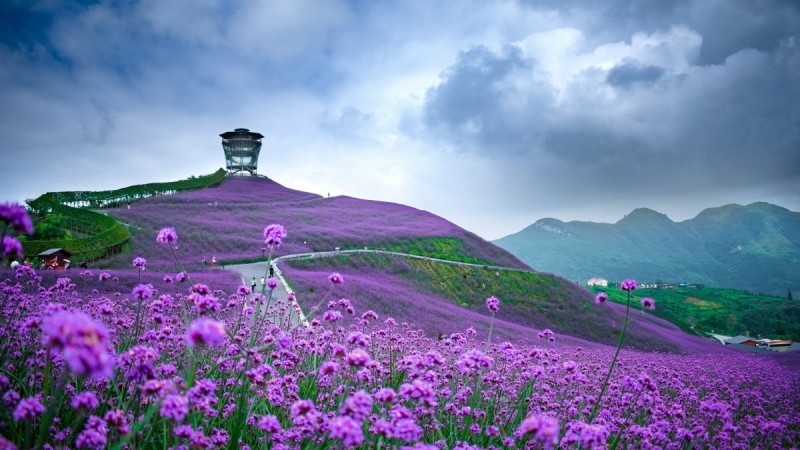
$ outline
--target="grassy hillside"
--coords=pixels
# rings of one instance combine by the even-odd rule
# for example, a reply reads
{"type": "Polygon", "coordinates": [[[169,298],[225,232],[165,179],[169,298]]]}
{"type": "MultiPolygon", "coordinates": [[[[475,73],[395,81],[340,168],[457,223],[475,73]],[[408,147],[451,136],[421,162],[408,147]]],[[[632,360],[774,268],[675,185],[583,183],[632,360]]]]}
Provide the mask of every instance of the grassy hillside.
{"type": "MultiPolygon", "coordinates": [[[[496,317],[499,323],[493,333],[494,337],[515,341],[541,342],[536,330],[551,329],[559,336],[568,335],[596,342],[615,344],[622,326],[611,311],[594,304],[592,294],[558,277],[548,274],[500,271],[385,255],[360,254],[326,258],[286,261],[284,270],[303,307],[308,310],[317,304],[326,289],[320,290],[320,283],[333,270],[341,272],[347,281],[336,290],[336,298],[342,296],[352,299],[357,310],[372,309],[383,317],[389,316],[411,323],[428,334],[462,332],[469,327],[475,328],[482,339],[486,339],[491,317],[483,301],[491,295],[501,299],[501,307],[496,317]]],[[[650,350],[675,351],[677,347],[632,323],[625,340],[628,345],[650,350]]]]}
{"type": "Polygon", "coordinates": [[[510,251],[538,270],[556,273],[572,280],[583,281],[594,276],[617,280],[631,277],[638,280],[700,283],[718,286],[726,286],[773,294],[785,293],[787,288],[800,289],[800,214],[768,203],[755,203],[747,206],[731,205],[705,210],[693,219],[676,223],[663,214],[647,209],[636,209],[615,224],[584,222],[564,222],[554,219],[543,219],[520,232],[495,241],[500,246],[510,251]]]}
{"type": "MultiPolygon", "coordinates": [[[[713,333],[728,335],[746,335],[800,341],[800,301],[796,300],[789,301],[785,296],[781,297],[756,294],[747,291],[725,288],[702,287],[698,288],[654,289],[640,289],[635,291],[636,307],[641,308],[638,299],[651,296],[656,302],[656,310],[649,312],[676,324],[686,331],[700,334],[713,333]]],[[[623,304],[626,299],[624,292],[618,290],[593,289],[594,292],[607,291],[611,300],[623,304]]]]}

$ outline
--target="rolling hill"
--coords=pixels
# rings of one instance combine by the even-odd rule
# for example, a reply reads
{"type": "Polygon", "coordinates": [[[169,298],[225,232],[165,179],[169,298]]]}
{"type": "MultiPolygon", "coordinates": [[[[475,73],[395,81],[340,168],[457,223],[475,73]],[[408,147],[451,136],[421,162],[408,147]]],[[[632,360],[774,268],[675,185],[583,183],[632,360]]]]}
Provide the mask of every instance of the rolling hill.
{"type": "MultiPolygon", "coordinates": [[[[282,267],[288,281],[298,293],[298,301],[305,309],[317,304],[327,284],[327,273],[339,270],[347,281],[334,295],[350,298],[360,311],[371,310],[413,325],[432,337],[441,331],[454,332],[471,326],[485,337],[491,322],[483,302],[489,295],[499,295],[503,304],[494,327],[494,337],[520,342],[536,341],[538,331],[550,327],[560,336],[559,340],[572,345],[590,346],[594,343],[614,344],[620,331],[620,316],[613,309],[594,305],[590,292],[556,276],[535,272],[513,255],[440,217],[403,205],[340,196],[328,198],[287,188],[268,179],[235,176],[226,178],[218,187],[142,199],[127,207],[112,208],[103,211],[131,227],[131,252],[105,262],[111,268],[130,267],[130,256],[142,256],[148,259],[148,270],[170,272],[178,270],[167,251],[154,243],[155,234],[163,226],[174,226],[180,235],[177,254],[190,271],[203,272],[202,260],[213,256],[225,263],[266,260],[261,252],[263,227],[271,223],[281,223],[290,234],[278,251],[277,255],[350,248],[382,248],[451,260],[507,267],[523,271],[497,276],[494,271],[481,268],[466,271],[427,262],[362,258],[317,259],[282,267]]],[[[676,330],[665,323],[660,335],[644,329],[635,321],[629,327],[626,344],[644,349],[676,351],[681,349],[669,341],[676,330]]]]}
{"type": "Polygon", "coordinates": [[[704,210],[694,218],[676,223],[663,214],[646,208],[636,209],[614,224],[575,221],[565,222],[550,218],[542,219],[519,232],[494,241],[498,245],[514,254],[537,270],[554,273],[579,282],[597,276],[612,280],[632,278],[642,281],[686,282],[730,287],[779,295],[787,293],[787,289],[800,290],[800,214],[775,205],[761,202],[743,206],[733,204],[704,210]]]}

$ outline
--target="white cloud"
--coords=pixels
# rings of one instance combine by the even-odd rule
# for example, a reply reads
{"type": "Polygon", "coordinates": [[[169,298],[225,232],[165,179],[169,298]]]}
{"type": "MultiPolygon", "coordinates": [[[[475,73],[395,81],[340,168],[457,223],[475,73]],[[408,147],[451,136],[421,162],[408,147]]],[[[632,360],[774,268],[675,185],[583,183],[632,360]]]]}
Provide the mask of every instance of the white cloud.
{"type": "Polygon", "coordinates": [[[351,17],[348,6],[345,2],[335,0],[320,2],[309,0],[281,0],[269,1],[247,0],[232,14],[228,23],[227,32],[232,44],[240,49],[244,54],[251,52],[258,56],[274,59],[279,59],[290,56],[299,57],[305,52],[317,52],[324,48],[333,34],[348,24],[351,17]]]}

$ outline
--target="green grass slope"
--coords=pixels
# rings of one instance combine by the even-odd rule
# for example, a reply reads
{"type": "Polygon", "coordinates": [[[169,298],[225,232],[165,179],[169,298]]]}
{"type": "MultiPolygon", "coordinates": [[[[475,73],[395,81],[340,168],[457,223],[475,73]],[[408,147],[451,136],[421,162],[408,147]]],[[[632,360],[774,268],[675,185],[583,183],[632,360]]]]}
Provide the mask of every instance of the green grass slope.
{"type": "MultiPolygon", "coordinates": [[[[787,299],[786,296],[774,296],[755,294],[745,290],[709,287],[704,286],[697,288],[681,287],[670,289],[639,289],[635,291],[636,302],[634,307],[641,309],[639,301],[642,297],[650,297],[656,301],[656,310],[647,312],[672,322],[688,332],[700,334],[715,333],[725,335],[746,335],[777,339],[789,339],[800,342],[800,301],[787,299]]],[[[610,300],[620,303],[625,303],[625,292],[615,289],[608,290],[596,288],[592,292],[607,291],[610,300]]]]}

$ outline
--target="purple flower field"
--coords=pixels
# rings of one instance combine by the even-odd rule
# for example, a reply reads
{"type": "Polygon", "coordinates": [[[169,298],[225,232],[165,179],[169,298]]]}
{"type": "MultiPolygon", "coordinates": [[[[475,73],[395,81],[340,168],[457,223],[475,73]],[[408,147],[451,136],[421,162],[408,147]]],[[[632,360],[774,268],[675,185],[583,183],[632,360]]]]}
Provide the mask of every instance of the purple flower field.
{"type": "MultiPolygon", "coordinates": [[[[800,379],[797,368],[784,366],[772,359],[732,353],[685,355],[622,351],[603,400],[597,404],[599,388],[612,358],[613,348],[558,336],[527,344],[484,340],[471,325],[487,322],[490,312],[463,315],[460,323],[439,341],[427,337],[417,328],[337,298],[337,289],[353,284],[386,296],[402,294],[369,277],[341,274],[342,283],[334,285],[323,275],[316,293],[323,309],[307,327],[290,325],[282,320],[292,308],[287,299],[261,299],[242,287],[229,294],[209,286],[153,280],[152,288],[134,287],[131,294],[107,295],[100,290],[122,292],[127,285],[119,275],[78,275],[101,288],[87,293],[65,279],[48,280],[23,265],[1,283],[3,312],[0,432],[3,449],[49,445],[53,448],[377,448],[611,448],[791,448],[800,440],[800,379]]],[[[497,321],[495,337],[527,332],[522,327],[497,321]]],[[[140,275],[131,269],[128,279],[140,275]]]]}
{"type": "MultiPolygon", "coordinates": [[[[197,248],[219,246],[218,258],[245,253],[244,242],[265,246],[267,255],[286,254],[309,246],[315,207],[301,215],[299,206],[319,201],[330,226],[339,213],[347,231],[328,231],[328,239],[343,239],[358,227],[367,237],[388,230],[412,237],[454,225],[413,209],[382,203],[383,210],[408,218],[417,214],[432,225],[419,232],[384,218],[370,219],[369,203],[346,199],[289,200],[276,208],[274,217],[257,218],[269,210],[267,202],[251,215],[242,211],[253,205],[195,205],[210,209],[205,216],[166,197],[115,212],[138,228],[133,257],[115,262],[114,270],[36,271],[25,264],[0,272],[0,448],[116,448],[425,449],[796,448],[800,442],[800,367],[796,354],[773,357],[733,352],[689,336],[651,315],[616,304],[595,304],[590,294],[565,292],[576,288],[553,279],[542,286],[559,291],[531,292],[581,323],[619,336],[617,347],[569,336],[518,318],[523,309],[490,292],[461,307],[411,283],[401,262],[382,269],[359,263],[332,268],[282,264],[281,269],[298,296],[276,297],[272,282],[255,294],[233,273],[217,269],[183,271],[186,262],[198,258],[197,248]],[[676,345],[684,354],[626,349],[623,342],[647,337],[676,345]],[[214,219],[227,217],[209,208],[229,208],[233,218],[215,228],[214,219]],[[564,301],[581,297],[582,315],[564,301]],[[280,219],[285,215],[299,225],[300,235],[280,219]],[[300,305],[309,320],[307,327],[297,320],[300,305]],[[339,202],[350,202],[360,210],[348,213],[339,202]],[[208,240],[192,241],[206,231],[208,240]]],[[[192,193],[198,202],[215,193],[211,190],[192,193]]],[[[635,281],[625,280],[630,300],[635,281]]]]}
{"type": "MultiPolygon", "coordinates": [[[[403,205],[344,197],[325,198],[289,189],[267,179],[235,176],[226,179],[219,187],[167,196],[148,198],[134,203],[131,208],[110,209],[105,211],[124,223],[133,225],[133,253],[144,256],[154,268],[167,268],[174,264],[170,258],[152,247],[152,237],[165,223],[175,227],[182,235],[177,250],[189,270],[202,269],[202,259],[235,260],[261,257],[264,244],[259,238],[265,223],[280,223],[291,231],[291,238],[280,247],[280,253],[285,254],[332,250],[336,247],[373,248],[390,242],[423,237],[457,237],[464,242],[466,252],[473,257],[509,267],[526,268],[524,264],[505,251],[437,216],[403,205]]],[[[128,265],[127,259],[114,259],[113,267],[128,265]]]]}

